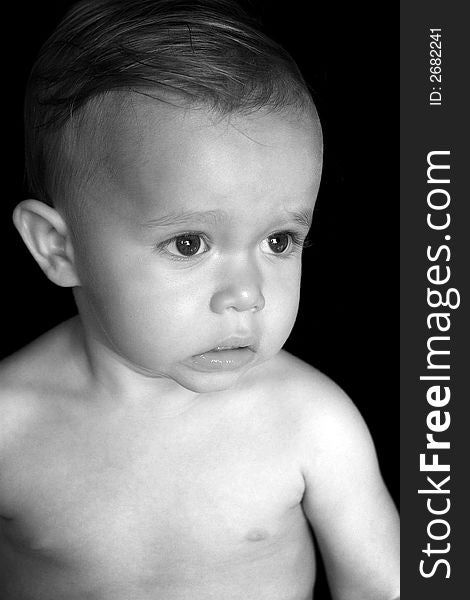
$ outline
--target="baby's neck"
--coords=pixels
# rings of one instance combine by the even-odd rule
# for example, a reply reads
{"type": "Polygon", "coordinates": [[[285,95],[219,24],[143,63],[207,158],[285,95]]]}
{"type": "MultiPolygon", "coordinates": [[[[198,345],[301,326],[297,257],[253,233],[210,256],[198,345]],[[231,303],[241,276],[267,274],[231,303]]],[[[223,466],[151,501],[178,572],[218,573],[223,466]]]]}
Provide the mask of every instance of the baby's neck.
{"type": "Polygon", "coordinates": [[[104,345],[87,331],[80,317],[77,316],[64,324],[67,333],[71,368],[76,369],[75,380],[82,382],[83,388],[89,398],[103,404],[110,404],[134,405],[143,408],[148,405],[152,407],[152,411],[161,411],[166,414],[185,410],[200,400],[201,395],[186,389],[168,377],[147,374],[139,370],[104,345]]]}

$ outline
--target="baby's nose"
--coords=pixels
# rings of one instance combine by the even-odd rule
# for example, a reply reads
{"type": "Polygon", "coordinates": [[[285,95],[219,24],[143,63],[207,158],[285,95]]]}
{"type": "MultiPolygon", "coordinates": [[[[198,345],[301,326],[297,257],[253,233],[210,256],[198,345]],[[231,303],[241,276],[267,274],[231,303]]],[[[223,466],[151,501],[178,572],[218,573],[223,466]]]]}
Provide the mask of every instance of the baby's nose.
{"type": "Polygon", "coordinates": [[[241,281],[239,282],[233,282],[216,292],[211,299],[211,309],[216,313],[221,314],[228,309],[232,309],[239,312],[246,311],[259,311],[263,309],[265,305],[265,300],[260,288],[259,284],[254,281],[246,282],[241,281]]]}

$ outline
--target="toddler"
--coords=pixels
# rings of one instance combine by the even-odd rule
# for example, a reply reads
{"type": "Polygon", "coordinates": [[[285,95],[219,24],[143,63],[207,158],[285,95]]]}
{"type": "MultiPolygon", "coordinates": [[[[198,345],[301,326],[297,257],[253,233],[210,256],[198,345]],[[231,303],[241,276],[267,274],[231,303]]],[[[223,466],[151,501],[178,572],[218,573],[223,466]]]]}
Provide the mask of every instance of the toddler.
{"type": "Polygon", "coordinates": [[[302,247],[310,225],[322,168],[322,135],[318,116],[307,87],[290,55],[260,32],[234,3],[222,0],[84,0],[72,8],[42,50],[30,76],[26,97],[26,162],[31,197],[15,207],[14,222],[30,252],[52,283],[73,289],[79,315],[53,329],[2,363],[0,403],[0,597],[6,600],[311,600],[315,578],[313,534],[318,542],[335,600],[390,600],[398,598],[398,516],[379,473],[372,440],[356,408],[334,382],[282,349],[295,321],[299,298],[302,247]]]}

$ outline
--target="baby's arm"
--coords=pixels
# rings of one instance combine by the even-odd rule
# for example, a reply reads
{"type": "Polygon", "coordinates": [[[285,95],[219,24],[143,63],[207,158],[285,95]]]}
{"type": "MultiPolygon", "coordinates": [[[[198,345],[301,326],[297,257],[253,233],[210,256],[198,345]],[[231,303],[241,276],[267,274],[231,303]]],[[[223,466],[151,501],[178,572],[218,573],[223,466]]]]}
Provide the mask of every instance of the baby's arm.
{"type": "Polygon", "coordinates": [[[379,471],[374,447],[369,433],[359,413],[347,396],[326,378],[321,377],[305,387],[319,399],[307,404],[302,437],[302,469],[306,486],[303,502],[304,509],[316,535],[325,564],[331,592],[335,600],[394,600],[399,598],[399,522],[396,509],[385,487],[379,471]]]}

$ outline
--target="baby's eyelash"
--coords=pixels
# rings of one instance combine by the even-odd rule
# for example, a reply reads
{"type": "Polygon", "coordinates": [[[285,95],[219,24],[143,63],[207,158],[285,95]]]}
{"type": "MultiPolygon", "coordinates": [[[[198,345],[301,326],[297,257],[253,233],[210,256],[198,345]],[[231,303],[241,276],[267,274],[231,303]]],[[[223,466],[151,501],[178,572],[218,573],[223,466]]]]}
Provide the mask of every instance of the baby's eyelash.
{"type": "Polygon", "coordinates": [[[307,237],[300,235],[296,232],[292,231],[281,232],[285,233],[291,237],[292,243],[293,245],[297,247],[306,248],[310,246],[311,244],[311,240],[307,237]]]}
{"type": "MultiPolygon", "coordinates": [[[[205,234],[195,231],[190,231],[181,233],[155,245],[153,250],[163,253],[173,260],[180,261],[187,261],[206,253],[211,249],[211,245],[205,234]],[[192,253],[189,251],[187,255],[177,252],[170,252],[168,249],[171,244],[186,239],[189,245],[197,239],[197,249],[192,253]]],[[[290,252],[287,247],[286,251],[281,251],[277,256],[284,257],[288,257],[291,253],[296,252],[311,245],[311,241],[302,234],[296,231],[284,230],[278,230],[266,237],[264,241],[274,238],[281,235],[288,236],[290,243],[290,252]]],[[[188,244],[185,248],[188,249],[188,244]]]]}
{"type": "Polygon", "coordinates": [[[287,259],[294,256],[299,255],[303,247],[305,247],[305,235],[301,232],[294,230],[276,230],[263,239],[260,246],[263,252],[269,256],[276,257],[280,259],[287,259]]]}
{"type": "Polygon", "coordinates": [[[206,252],[210,249],[210,245],[206,236],[200,232],[191,231],[179,234],[158,244],[154,247],[156,251],[165,253],[168,256],[173,260],[182,261],[187,261],[206,252]],[[199,245],[195,253],[186,255],[170,252],[166,249],[173,243],[175,243],[179,240],[188,240],[191,238],[197,238],[199,241],[199,245]],[[205,246],[206,249],[199,253],[201,246],[205,246]]]}
{"type": "Polygon", "coordinates": [[[274,237],[280,234],[288,235],[291,241],[292,246],[294,250],[304,249],[311,245],[311,240],[303,234],[296,231],[289,231],[291,230],[283,231],[282,230],[273,233],[268,237],[274,237]]]}

